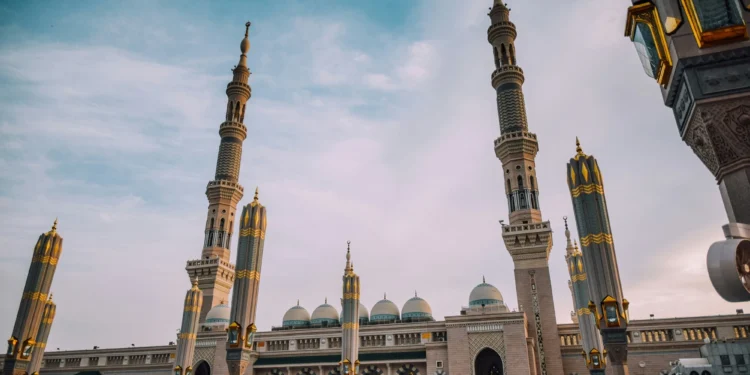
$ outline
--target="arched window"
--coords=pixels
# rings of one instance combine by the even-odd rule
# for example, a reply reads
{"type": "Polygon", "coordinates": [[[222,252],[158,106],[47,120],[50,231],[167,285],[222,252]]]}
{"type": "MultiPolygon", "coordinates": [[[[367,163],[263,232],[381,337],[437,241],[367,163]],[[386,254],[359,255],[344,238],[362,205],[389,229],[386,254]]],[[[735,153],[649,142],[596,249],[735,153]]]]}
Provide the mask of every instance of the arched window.
{"type": "Polygon", "coordinates": [[[223,217],[220,222],[220,230],[224,230],[225,223],[225,219],[223,217]]]}
{"type": "Polygon", "coordinates": [[[697,371],[692,371],[691,370],[690,375],[699,375],[697,371]]]}
{"type": "Polygon", "coordinates": [[[232,111],[232,104],[233,103],[229,102],[227,104],[226,121],[231,121],[232,111]]]}
{"type": "Polygon", "coordinates": [[[529,176],[530,184],[530,194],[531,208],[536,209],[538,209],[537,193],[533,176],[529,176]]]}
{"type": "Polygon", "coordinates": [[[523,180],[522,176],[518,176],[517,181],[518,181],[518,185],[519,209],[527,209],[528,207],[527,201],[526,198],[526,193],[524,189],[523,180]]]}
{"type": "Polygon", "coordinates": [[[207,237],[206,246],[209,247],[213,246],[214,241],[215,225],[215,219],[211,218],[210,222],[210,226],[208,230],[207,237]]]}
{"type": "Polygon", "coordinates": [[[233,119],[234,121],[238,121],[240,116],[240,105],[239,100],[237,103],[236,101],[235,109],[233,115],[233,119]]]}
{"type": "Polygon", "coordinates": [[[225,220],[223,217],[220,222],[219,232],[218,237],[218,244],[219,248],[224,246],[225,238],[225,233],[224,228],[225,224],[225,220]]]}
{"type": "Polygon", "coordinates": [[[213,229],[215,226],[215,219],[213,218],[211,218],[210,223],[210,229],[213,229]]]}
{"type": "Polygon", "coordinates": [[[500,67],[500,62],[497,48],[493,46],[493,53],[495,65],[496,69],[500,67]]]}
{"type": "Polygon", "coordinates": [[[501,59],[502,65],[507,65],[508,63],[508,56],[506,48],[504,44],[502,44],[501,47],[501,59]]]}
{"type": "Polygon", "coordinates": [[[507,179],[507,190],[509,194],[510,192],[511,194],[512,190],[510,179],[507,179]]]}
{"type": "Polygon", "coordinates": [[[514,46],[513,44],[510,44],[509,48],[510,60],[512,65],[516,65],[516,59],[515,55],[514,46]]]}
{"type": "Polygon", "coordinates": [[[705,370],[704,370],[701,375],[711,375],[711,373],[709,371],[705,370]]]}
{"type": "Polygon", "coordinates": [[[243,104],[242,107],[241,113],[240,122],[243,122],[244,120],[246,104],[243,104]]]}

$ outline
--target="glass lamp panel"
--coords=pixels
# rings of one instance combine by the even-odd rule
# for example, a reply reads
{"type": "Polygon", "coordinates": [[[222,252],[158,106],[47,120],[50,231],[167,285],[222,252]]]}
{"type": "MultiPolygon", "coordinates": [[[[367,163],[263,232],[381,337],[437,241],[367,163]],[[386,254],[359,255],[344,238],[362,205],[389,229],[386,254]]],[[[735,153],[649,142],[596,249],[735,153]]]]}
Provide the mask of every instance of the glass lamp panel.
{"type": "Polygon", "coordinates": [[[33,345],[28,345],[28,344],[24,347],[23,356],[24,357],[29,357],[31,354],[32,348],[33,350],[33,345]]]}
{"type": "Polygon", "coordinates": [[[235,327],[235,329],[230,329],[229,334],[229,342],[232,344],[236,344],[238,341],[238,331],[235,327]]]}
{"type": "Polygon", "coordinates": [[[739,9],[737,0],[693,0],[694,5],[703,31],[708,31],[730,26],[741,25],[742,21],[741,14],[739,9]]]}
{"type": "Polygon", "coordinates": [[[635,29],[635,34],[633,40],[644,70],[649,77],[656,78],[659,65],[659,58],[657,48],[651,28],[646,23],[638,22],[635,29]]]}
{"type": "Polygon", "coordinates": [[[593,365],[598,367],[600,364],[599,360],[599,356],[597,355],[593,355],[592,358],[592,363],[593,365]]]}
{"type": "Polygon", "coordinates": [[[608,305],[610,306],[606,306],[606,313],[607,321],[610,323],[616,323],[617,321],[617,311],[615,306],[613,305],[608,305]]]}

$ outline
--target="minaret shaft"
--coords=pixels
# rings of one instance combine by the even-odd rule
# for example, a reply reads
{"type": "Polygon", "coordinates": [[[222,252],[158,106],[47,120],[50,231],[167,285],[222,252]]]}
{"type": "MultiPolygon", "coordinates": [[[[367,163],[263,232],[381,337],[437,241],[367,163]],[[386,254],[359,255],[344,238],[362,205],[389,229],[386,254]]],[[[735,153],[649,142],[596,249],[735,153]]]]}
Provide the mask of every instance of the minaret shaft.
{"type": "Polygon", "coordinates": [[[236,268],[231,306],[230,325],[228,329],[227,346],[227,354],[226,358],[230,375],[243,375],[247,366],[251,364],[251,353],[253,349],[253,341],[256,330],[255,323],[265,236],[267,222],[266,209],[258,200],[258,193],[257,188],[254,200],[243,208],[240,225],[240,238],[238,244],[236,268]]]}
{"type": "Polygon", "coordinates": [[[174,373],[182,375],[192,373],[193,358],[196,342],[201,308],[203,297],[202,293],[199,288],[197,281],[193,281],[193,287],[187,293],[185,298],[181,328],[177,340],[177,353],[175,363],[174,373]]]}
{"type": "Polygon", "coordinates": [[[40,235],[35,247],[15,323],[6,354],[3,373],[7,375],[21,375],[27,373],[32,364],[34,351],[44,315],[48,308],[47,301],[50,289],[62,249],[62,238],[56,231],[57,219],[49,232],[40,235]]]}
{"type": "Polygon", "coordinates": [[[41,364],[49,335],[51,331],[52,325],[56,312],[56,306],[52,300],[51,294],[50,297],[46,302],[39,329],[37,333],[35,346],[33,352],[32,358],[28,368],[28,373],[33,375],[38,374],[41,368],[41,364]]]}
{"type": "MultiPolygon", "coordinates": [[[[350,261],[350,251],[348,247],[347,252],[347,260],[343,278],[342,289],[343,298],[342,299],[342,346],[341,375],[354,375],[359,373],[358,367],[359,331],[360,282],[359,277],[353,270],[353,266],[350,261]]],[[[350,242],[346,243],[349,247],[350,242]]]]}
{"type": "Polygon", "coordinates": [[[230,262],[230,247],[232,239],[237,205],[243,196],[243,187],[238,183],[241,163],[242,145],[247,136],[247,127],[243,124],[247,102],[251,96],[251,89],[248,83],[250,72],[247,66],[246,52],[250,48],[247,33],[241,45],[242,52],[239,63],[233,70],[233,77],[226,90],[227,100],[225,120],[219,127],[219,133],[221,137],[217,160],[214,180],[209,182],[206,189],[206,194],[209,203],[204,232],[204,242],[200,260],[188,261],[186,269],[192,281],[197,279],[204,298],[200,319],[204,320],[207,313],[214,306],[228,300],[228,295],[234,279],[234,269],[230,262]]]}
{"type": "Polygon", "coordinates": [[[536,173],[535,158],[538,151],[537,135],[529,132],[522,86],[524,82],[523,70],[517,65],[515,42],[517,31],[509,16],[510,11],[501,1],[495,0],[489,14],[492,24],[488,30],[488,40],[492,46],[496,70],[492,74],[492,85],[496,92],[501,136],[494,142],[495,153],[502,163],[504,175],[503,181],[508,207],[510,225],[503,225],[502,233],[505,244],[514,261],[514,273],[519,306],[527,315],[527,332],[532,338],[536,352],[531,366],[536,368],[536,373],[542,375],[563,373],[562,360],[548,264],[548,259],[552,244],[552,233],[549,222],[543,221],[540,208],[538,182],[536,173]]]}
{"type": "MultiPolygon", "coordinates": [[[[609,219],[601,172],[595,157],[585,155],[577,141],[577,153],[567,165],[567,178],[575,213],[578,232],[581,239],[583,266],[587,273],[588,287],[590,299],[587,306],[595,321],[595,325],[601,334],[603,346],[607,353],[602,359],[600,369],[607,367],[607,372],[615,374],[628,374],[627,353],[628,300],[624,299],[621,284],[612,234],[609,219]]],[[[596,353],[588,355],[587,362],[593,373],[592,364],[596,353]]]]}

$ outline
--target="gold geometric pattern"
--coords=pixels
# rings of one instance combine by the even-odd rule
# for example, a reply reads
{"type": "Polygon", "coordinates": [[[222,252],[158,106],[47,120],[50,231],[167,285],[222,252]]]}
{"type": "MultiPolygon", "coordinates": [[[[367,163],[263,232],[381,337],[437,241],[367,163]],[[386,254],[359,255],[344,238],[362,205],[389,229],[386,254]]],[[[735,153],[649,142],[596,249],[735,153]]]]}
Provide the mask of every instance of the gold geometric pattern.
{"type": "Polygon", "coordinates": [[[344,299],[359,299],[359,294],[357,293],[344,293],[344,299]]]}
{"type": "Polygon", "coordinates": [[[357,323],[344,323],[341,325],[342,329],[355,329],[359,327],[359,324],[357,323]]]}
{"type": "Polygon", "coordinates": [[[197,338],[197,335],[193,333],[181,333],[178,335],[178,339],[193,339],[197,338]]]}
{"type": "Polygon", "coordinates": [[[581,239],[581,246],[588,246],[592,243],[596,244],[600,244],[605,242],[609,244],[613,244],[613,240],[611,234],[601,233],[596,234],[590,234],[582,238],[581,239]]]}
{"type": "Polygon", "coordinates": [[[248,236],[259,237],[262,239],[266,238],[265,237],[265,233],[264,231],[260,229],[246,228],[247,229],[242,229],[240,232],[240,236],[248,236]]]}
{"type": "MultiPolygon", "coordinates": [[[[504,366],[502,374],[506,372],[505,366],[507,365],[506,356],[504,337],[504,332],[483,332],[481,333],[472,333],[468,335],[469,343],[469,349],[471,361],[472,363],[481,350],[485,348],[489,348],[497,352],[501,358],[504,366]]],[[[474,374],[474,366],[472,366],[472,375],[482,375],[480,374],[474,374]]]]}
{"type": "Polygon", "coordinates": [[[22,299],[38,300],[42,301],[46,301],[47,299],[47,294],[42,293],[38,292],[27,292],[22,295],[22,299]]]}
{"type": "Polygon", "coordinates": [[[602,186],[598,184],[593,183],[591,184],[581,185],[571,189],[571,195],[575,198],[583,194],[591,194],[595,192],[603,195],[604,191],[602,186]]]}
{"type": "Polygon", "coordinates": [[[585,308],[581,308],[577,310],[577,315],[580,316],[584,315],[591,314],[591,312],[587,307],[585,308]]]}
{"type": "Polygon", "coordinates": [[[260,273],[256,271],[246,270],[240,270],[236,272],[235,277],[239,279],[247,278],[248,279],[253,280],[251,279],[260,280],[260,273]]]}
{"type": "Polygon", "coordinates": [[[587,279],[587,275],[585,273],[583,274],[574,275],[571,277],[571,281],[574,282],[580,281],[584,281],[587,279]]]}
{"type": "Polygon", "coordinates": [[[585,163],[582,163],[581,166],[581,171],[584,178],[585,182],[588,182],[589,174],[588,168],[587,168],[585,163]]]}

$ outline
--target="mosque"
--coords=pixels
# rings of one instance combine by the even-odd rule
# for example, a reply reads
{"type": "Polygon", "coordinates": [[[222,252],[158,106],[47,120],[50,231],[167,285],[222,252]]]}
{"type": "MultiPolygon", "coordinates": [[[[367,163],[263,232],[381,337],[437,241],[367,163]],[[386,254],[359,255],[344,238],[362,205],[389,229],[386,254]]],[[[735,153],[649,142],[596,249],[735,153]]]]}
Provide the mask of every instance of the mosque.
{"type": "Polygon", "coordinates": [[[484,280],[467,293],[466,306],[456,305],[455,315],[434,318],[429,302],[416,294],[400,306],[385,295],[369,309],[359,301],[361,285],[347,248],[342,277],[341,305],[327,301],[310,312],[298,303],[288,309],[277,326],[266,332],[256,332],[255,319],[267,220],[266,209],[261,203],[257,189],[251,202],[236,212],[245,191],[239,182],[242,146],[248,132],[243,120],[251,91],[247,63],[249,23],[240,46],[242,54],[226,90],[228,99],[225,118],[218,129],[221,137],[215,176],[206,187],[208,202],[203,248],[198,259],[188,260],[185,267],[193,287],[186,293],[181,330],[174,345],[45,352],[45,344],[54,320],[55,306],[48,292],[62,251],[62,238],[55,227],[39,236],[8,350],[1,360],[5,374],[135,374],[382,375],[502,375],[629,374],[629,368],[645,374],[667,373],[671,360],[698,358],[705,340],[744,340],[750,331],[750,317],[739,310],[733,315],[667,319],[629,320],[628,303],[621,288],[600,166],[593,156],[585,154],[579,144],[567,165],[567,174],[580,242],[572,237],[566,221],[566,263],[551,266],[569,269],[571,297],[576,310],[562,323],[556,318],[548,262],[553,243],[550,223],[542,219],[535,163],[538,146],[537,135],[529,131],[522,87],[525,75],[517,62],[515,46],[516,26],[510,21],[510,11],[500,0],[494,0],[488,34],[496,69],[490,79],[497,96],[500,136],[493,141],[495,152],[503,167],[509,223],[501,226],[504,243],[513,260],[518,311],[509,310],[499,289],[484,280]],[[230,259],[230,245],[237,229],[238,235],[235,263],[230,259]]]}

